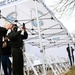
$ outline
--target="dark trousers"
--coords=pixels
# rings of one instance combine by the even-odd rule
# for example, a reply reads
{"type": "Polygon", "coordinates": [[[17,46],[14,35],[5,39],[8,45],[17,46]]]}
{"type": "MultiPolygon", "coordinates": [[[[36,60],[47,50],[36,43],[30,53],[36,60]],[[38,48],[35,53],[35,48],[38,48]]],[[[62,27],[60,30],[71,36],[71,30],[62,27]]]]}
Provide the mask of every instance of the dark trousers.
{"type": "Polygon", "coordinates": [[[23,75],[23,54],[21,49],[17,48],[12,48],[12,52],[13,62],[13,75],[23,75]]]}
{"type": "Polygon", "coordinates": [[[1,70],[1,54],[0,56],[0,72],[1,70]]]}
{"type": "Polygon", "coordinates": [[[1,44],[0,46],[0,72],[1,70],[1,44]]]}
{"type": "Polygon", "coordinates": [[[3,70],[4,70],[4,75],[11,75],[11,62],[8,55],[4,56],[6,55],[2,55],[1,57],[3,70]]]}
{"type": "Polygon", "coordinates": [[[1,44],[0,46],[0,73],[1,71],[1,44]]]}
{"type": "Polygon", "coordinates": [[[70,65],[73,66],[74,62],[74,55],[70,56],[69,54],[68,57],[69,55],[70,65]],[[71,57],[72,57],[72,58],[71,59],[71,57]],[[72,62],[73,62],[73,63],[72,64],[72,62]]]}

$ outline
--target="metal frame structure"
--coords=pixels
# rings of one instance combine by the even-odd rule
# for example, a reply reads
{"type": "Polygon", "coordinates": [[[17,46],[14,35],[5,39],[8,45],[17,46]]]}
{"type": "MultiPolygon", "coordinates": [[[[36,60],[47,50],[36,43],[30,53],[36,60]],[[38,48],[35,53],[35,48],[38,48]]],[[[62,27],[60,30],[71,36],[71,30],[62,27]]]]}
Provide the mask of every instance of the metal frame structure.
{"type": "MultiPolygon", "coordinates": [[[[47,49],[51,48],[52,47],[59,47],[65,45],[67,45],[69,43],[73,44],[72,39],[67,30],[63,25],[54,15],[50,9],[48,9],[44,2],[41,0],[27,0],[29,1],[22,0],[23,2],[19,4],[18,3],[6,8],[1,9],[2,11],[2,13],[5,17],[6,15],[6,20],[7,20],[13,23],[17,23],[18,26],[22,26],[22,25],[24,22],[27,29],[28,34],[29,36],[27,40],[25,40],[26,45],[27,44],[31,44],[33,46],[38,46],[36,47],[40,48],[40,53],[41,51],[42,55],[43,69],[44,75],[46,75],[45,68],[45,63],[44,65],[45,56],[44,58],[45,52],[43,52],[47,49]],[[9,15],[9,13],[12,13],[10,12],[14,12],[16,13],[14,18],[14,14],[9,15]]],[[[36,75],[37,75],[37,73],[34,68],[29,59],[27,55],[25,54],[27,58],[27,59],[30,63],[36,75]]],[[[1,20],[3,21],[2,25],[3,24],[5,20],[1,20]]]]}

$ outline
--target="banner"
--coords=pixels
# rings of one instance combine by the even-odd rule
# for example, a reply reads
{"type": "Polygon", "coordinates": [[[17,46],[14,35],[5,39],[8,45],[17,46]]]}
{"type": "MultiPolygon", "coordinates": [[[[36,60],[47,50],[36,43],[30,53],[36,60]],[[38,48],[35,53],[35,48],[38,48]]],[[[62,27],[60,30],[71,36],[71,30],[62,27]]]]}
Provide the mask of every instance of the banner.
{"type": "Polygon", "coordinates": [[[0,0],[0,9],[13,5],[15,5],[22,2],[26,1],[28,0],[0,0]]]}

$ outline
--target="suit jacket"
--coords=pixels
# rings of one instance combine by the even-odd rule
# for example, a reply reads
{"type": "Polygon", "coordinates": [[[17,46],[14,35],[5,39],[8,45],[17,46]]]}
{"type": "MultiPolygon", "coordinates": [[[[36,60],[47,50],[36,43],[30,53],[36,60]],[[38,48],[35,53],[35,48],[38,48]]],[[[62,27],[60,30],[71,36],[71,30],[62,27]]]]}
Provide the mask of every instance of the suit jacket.
{"type": "Polygon", "coordinates": [[[27,39],[28,35],[28,34],[25,30],[24,35],[21,35],[21,31],[16,31],[18,32],[11,31],[8,35],[8,36],[10,40],[11,48],[19,48],[23,46],[23,39],[27,39]]]}
{"type": "Polygon", "coordinates": [[[0,54],[1,56],[1,51],[2,41],[2,37],[6,35],[7,31],[5,28],[1,27],[0,28],[0,54]]]}

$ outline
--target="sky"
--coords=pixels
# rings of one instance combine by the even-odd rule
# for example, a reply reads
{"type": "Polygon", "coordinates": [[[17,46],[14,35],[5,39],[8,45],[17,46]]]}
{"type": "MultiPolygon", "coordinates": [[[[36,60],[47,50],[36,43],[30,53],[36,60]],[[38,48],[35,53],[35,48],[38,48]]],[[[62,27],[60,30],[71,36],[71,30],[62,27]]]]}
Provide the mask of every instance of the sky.
{"type": "MultiPolygon", "coordinates": [[[[64,26],[65,26],[69,33],[71,33],[75,31],[75,25],[74,27],[75,23],[75,19],[74,15],[68,16],[69,17],[65,16],[60,18],[58,18],[58,16],[55,12],[54,14],[59,21],[61,21],[64,26]]],[[[44,0],[47,6],[51,9],[52,9],[52,5],[54,5],[54,4],[59,2],[59,0],[44,0]]]]}

